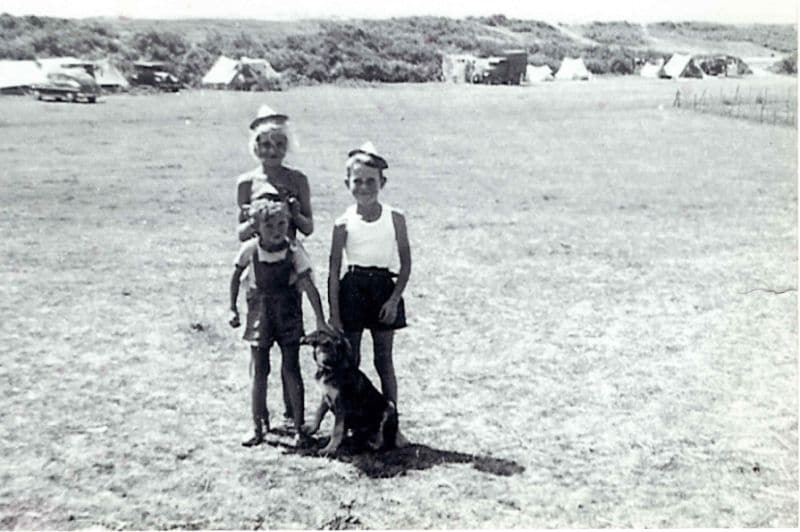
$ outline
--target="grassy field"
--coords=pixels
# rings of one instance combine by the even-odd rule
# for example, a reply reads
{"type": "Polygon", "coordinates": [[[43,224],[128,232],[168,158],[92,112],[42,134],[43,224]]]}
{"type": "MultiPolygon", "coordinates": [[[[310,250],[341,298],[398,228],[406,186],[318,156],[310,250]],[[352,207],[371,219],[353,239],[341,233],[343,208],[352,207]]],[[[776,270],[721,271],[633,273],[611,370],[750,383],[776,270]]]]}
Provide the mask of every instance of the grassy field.
{"type": "MultiPolygon", "coordinates": [[[[0,237],[3,259],[0,265],[0,528],[161,528],[798,527],[797,129],[671,108],[676,86],[691,91],[747,86],[789,91],[796,79],[674,82],[633,78],[523,87],[413,85],[355,89],[320,87],[265,94],[202,92],[146,96],[109,96],[97,105],[47,104],[20,97],[0,98],[0,237]],[[370,138],[391,162],[383,199],[407,212],[414,264],[406,299],[410,326],[395,339],[402,428],[416,445],[402,452],[326,459],[292,451],[284,435],[270,434],[271,444],[248,450],[238,444],[250,432],[247,347],[225,323],[228,279],[236,250],[234,176],[254,166],[246,151],[247,122],[263,101],[291,114],[301,146],[286,162],[308,173],[317,229],[306,242],[323,288],[332,220],[352,201],[342,183],[344,154],[370,138]]],[[[302,353],[307,412],[317,401],[310,353],[302,353]]],[[[269,401],[274,418],[280,411],[279,376],[273,370],[269,401]]],[[[367,350],[364,368],[377,383],[367,350]]]]}

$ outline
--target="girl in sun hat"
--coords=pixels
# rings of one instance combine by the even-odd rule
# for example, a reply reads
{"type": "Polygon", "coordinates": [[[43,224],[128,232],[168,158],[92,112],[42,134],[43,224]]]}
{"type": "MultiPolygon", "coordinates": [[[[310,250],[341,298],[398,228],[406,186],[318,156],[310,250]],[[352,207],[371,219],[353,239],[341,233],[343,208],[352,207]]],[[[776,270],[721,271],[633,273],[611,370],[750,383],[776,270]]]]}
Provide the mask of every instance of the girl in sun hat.
{"type": "MultiPolygon", "coordinates": [[[[388,168],[385,158],[380,155],[370,141],[348,153],[345,184],[356,201],[337,219],[333,230],[328,287],[331,327],[343,331],[351,346],[356,366],[360,361],[360,346],[364,329],[369,329],[372,336],[375,368],[380,378],[382,391],[388,400],[397,406],[397,384],[393,362],[393,345],[394,331],[406,326],[404,302],[402,296],[411,272],[411,257],[404,213],[379,200],[379,194],[388,180],[382,172],[388,168]],[[346,267],[344,276],[340,278],[343,263],[346,267]]],[[[405,446],[408,442],[398,430],[396,446],[405,446]]]]}
{"type": "MultiPolygon", "coordinates": [[[[238,221],[238,234],[240,241],[245,241],[254,236],[257,228],[257,222],[251,211],[250,205],[256,198],[265,197],[282,200],[288,205],[289,217],[288,238],[302,248],[302,245],[297,239],[297,231],[306,236],[313,232],[313,220],[309,185],[307,177],[301,172],[283,165],[283,161],[289,149],[295,146],[288,115],[276,111],[267,105],[261,105],[249,126],[250,132],[248,145],[251,156],[259,162],[259,166],[237,177],[237,204],[239,208],[238,221]]],[[[288,426],[293,416],[292,407],[285,380],[282,387],[285,407],[284,419],[288,426]]]]}
{"type": "MultiPolygon", "coordinates": [[[[258,110],[257,117],[250,122],[249,150],[252,156],[260,163],[258,167],[242,174],[237,177],[237,204],[240,210],[239,219],[240,224],[248,221],[247,207],[253,198],[253,191],[263,184],[268,184],[275,188],[282,199],[287,202],[290,212],[289,238],[295,240],[298,229],[304,236],[309,236],[313,231],[313,218],[310,197],[310,190],[307,177],[300,171],[284,166],[283,160],[295,142],[292,134],[288,116],[277,112],[267,105],[262,105],[258,110]]],[[[254,234],[255,228],[251,221],[250,227],[239,226],[239,240],[246,240],[254,234]]]]}

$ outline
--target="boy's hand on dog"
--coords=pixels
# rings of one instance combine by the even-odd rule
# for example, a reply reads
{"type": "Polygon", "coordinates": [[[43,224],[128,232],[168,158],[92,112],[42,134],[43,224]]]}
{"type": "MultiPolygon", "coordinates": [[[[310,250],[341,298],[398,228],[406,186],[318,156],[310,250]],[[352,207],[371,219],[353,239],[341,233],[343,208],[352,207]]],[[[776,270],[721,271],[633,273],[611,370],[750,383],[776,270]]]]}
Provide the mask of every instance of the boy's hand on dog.
{"type": "Polygon", "coordinates": [[[399,300],[393,298],[389,298],[383,305],[379,313],[379,322],[386,324],[393,324],[397,316],[397,312],[399,300]]]}
{"type": "Polygon", "coordinates": [[[231,309],[230,312],[229,320],[228,321],[229,325],[233,328],[238,328],[241,324],[239,315],[238,310],[231,309]]]}

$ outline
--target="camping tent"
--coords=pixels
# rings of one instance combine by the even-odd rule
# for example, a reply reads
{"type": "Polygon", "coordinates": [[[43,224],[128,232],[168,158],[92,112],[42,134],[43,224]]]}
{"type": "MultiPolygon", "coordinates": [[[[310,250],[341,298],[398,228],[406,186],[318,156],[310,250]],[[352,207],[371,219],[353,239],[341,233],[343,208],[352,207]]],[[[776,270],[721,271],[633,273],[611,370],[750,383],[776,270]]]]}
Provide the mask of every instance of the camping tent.
{"type": "Polygon", "coordinates": [[[221,55],[202,79],[202,85],[211,88],[242,90],[250,90],[254,88],[262,88],[279,84],[281,79],[280,73],[276,72],[267,60],[245,57],[235,60],[221,55]]]}
{"type": "Polygon", "coordinates": [[[95,78],[97,82],[104,90],[117,91],[123,90],[128,88],[129,84],[127,80],[117,68],[113,65],[109,59],[95,61],[95,78]]]}
{"type": "Polygon", "coordinates": [[[679,78],[704,78],[703,70],[696,64],[692,56],[684,54],[673,54],[658,74],[662,78],[674,79],[679,78]]]}
{"type": "Polygon", "coordinates": [[[0,92],[7,93],[22,93],[33,85],[46,82],[46,76],[35,61],[0,60],[0,92]]]}
{"type": "Polygon", "coordinates": [[[551,68],[547,65],[536,66],[532,65],[527,65],[525,77],[528,83],[547,81],[553,81],[553,76],[551,68]]]}
{"type": "Polygon", "coordinates": [[[59,70],[63,68],[69,68],[78,65],[82,65],[86,63],[74,57],[66,56],[67,57],[38,58],[35,60],[41,69],[45,74],[59,70]]]}
{"type": "Polygon", "coordinates": [[[587,69],[581,57],[575,58],[565,57],[563,60],[559,69],[555,75],[555,80],[588,80],[592,78],[591,74],[587,69]]]}
{"type": "Polygon", "coordinates": [[[643,65],[640,71],[640,76],[647,78],[658,78],[660,72],[663,67],[663,59],[660,59],[656,64],[648,62],[643,65]]]}

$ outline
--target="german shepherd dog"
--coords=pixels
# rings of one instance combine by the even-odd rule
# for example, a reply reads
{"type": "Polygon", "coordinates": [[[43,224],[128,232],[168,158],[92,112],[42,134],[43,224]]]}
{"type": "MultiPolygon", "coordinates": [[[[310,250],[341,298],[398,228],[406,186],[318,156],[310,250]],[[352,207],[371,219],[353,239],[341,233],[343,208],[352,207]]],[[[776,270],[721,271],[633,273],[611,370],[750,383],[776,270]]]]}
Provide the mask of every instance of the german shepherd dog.
{"type": "Polygon", "coordinates": [[[329,443],[319,452],[324,455],[334,454],[339,447],[348,431],[352,432],[353,439],[358,446],[365,446],[373,450],[395,448],[398,429],[398,418],[395,405],[384,397],[374,386],[365,374],[354,365],[349,342],[343,337],[334,336],[322,331],[317,331],[301,338],[301,344],[313,346],[313,355],[317,368],[315,379],[322,391],[322,398],[312,423],[303,426],[302,431],[307,435],[314,434],[319,428],[321,422],[328,410],[332,410],[335,417],[334,427],[329,443]]]}

